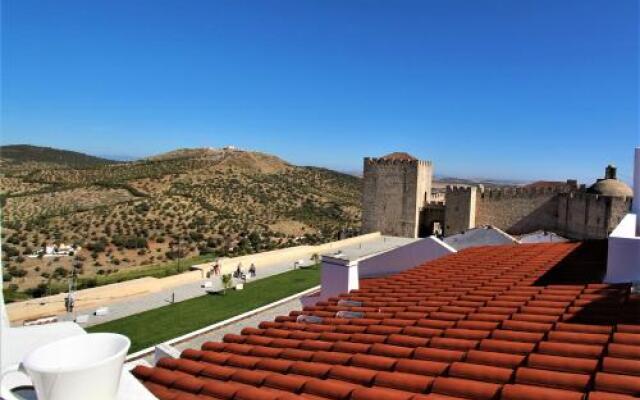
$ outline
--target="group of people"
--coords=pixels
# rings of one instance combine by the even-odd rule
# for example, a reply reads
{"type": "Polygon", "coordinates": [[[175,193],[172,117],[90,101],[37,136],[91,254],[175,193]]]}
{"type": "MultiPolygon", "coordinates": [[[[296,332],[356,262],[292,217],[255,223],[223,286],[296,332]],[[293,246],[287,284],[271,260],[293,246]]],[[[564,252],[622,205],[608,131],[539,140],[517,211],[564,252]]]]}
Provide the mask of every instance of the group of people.
{"type": "MultiPolygon", "coordinates": [[[[242,263],[238,263],[236,270],[233,273],[233,277],[239,279],[246,280],[246,274],[243,270],[242,263]]],[[[212,267],[213,274],[218,276],[221,275],[221,267],[219,262],[215,262],[212,267]]],[[[256,271],[256,267],[254,263],[251,263],[248,272],[250,277],[252,278],[256,277],[257,272],[256,271]]]]}
{"type": "MultiPolygon", "coordinates": [[[[242,268],[242,263],[239,263],[236,269],[233,274],[233,277],[239,279],[246,280],[246,275],[242,268]]],[[[248,271],[251,278],[254,278],[256,275],[256,269],[255,264],[251,263],[251,264],[248,271]]]]}

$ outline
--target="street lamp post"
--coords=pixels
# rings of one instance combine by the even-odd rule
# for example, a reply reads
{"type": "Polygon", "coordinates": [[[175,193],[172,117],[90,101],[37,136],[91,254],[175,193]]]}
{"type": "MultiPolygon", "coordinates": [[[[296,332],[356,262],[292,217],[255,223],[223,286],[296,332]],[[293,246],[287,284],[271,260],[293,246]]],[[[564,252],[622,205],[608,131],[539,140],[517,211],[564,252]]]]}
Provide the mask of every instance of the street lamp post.
{"type": "Polygon", "coordinates": [[[181,262],[182,254],[182,239],[179,237],[176,242],[172,242],[172,249],[175,254],[176,254],[177,260],[177,270],[178,272],[182,272],[181,262]]]}

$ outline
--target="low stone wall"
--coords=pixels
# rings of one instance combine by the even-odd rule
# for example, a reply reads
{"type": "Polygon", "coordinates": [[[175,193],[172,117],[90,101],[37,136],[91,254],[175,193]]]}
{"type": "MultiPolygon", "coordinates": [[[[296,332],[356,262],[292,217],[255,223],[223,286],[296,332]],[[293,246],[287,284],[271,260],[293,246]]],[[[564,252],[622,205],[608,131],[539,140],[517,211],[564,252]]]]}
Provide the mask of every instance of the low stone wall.
{"type": "MultiPolygon", "coordinates": [[[[149,294],[162,289],[162,285],[157,284],[161,279],[146,277],[129,281],[82,290],[76,292],[76,298],[77,310],[84,310],[99,307],[121,299],[134,297],[149,294]]],[[[36,319],[48,316],[63,314],[65,311],[64,299],[67,293],[61,293],[59,294],[5,305],[10,320],[13,322],[36,319]]]]}
{"type": "MultiPolygon", "coordinates": [[[[81,312],[108,305],[114,302],[158,292],[202,280],[213,263],[207,263],[195,267],[200,269],[162,278],[147,277],[83,290],[76,292],[76,311],[81,312]]],[[[302,258],[308,260],[314,253],[321,254],[338,247],[361,243],[379,238],[381,233],[377,232],[315,246],[300,246],[222,260],[222,273],[231,273],[241,261],[245,270],[254,262],[259,274],[260,266],[274,264],[280,262],[294,261],[302,258]]],[[[9,318],[13,323],[55,315],[59,315],[65,312],[64,300],[66,293],[9,304],[6,307],[9,318]]]]}
{"type": "Polygon", "coordinates": [[[262,265],[268,265],[290,261],[292,265],[297,260],[302,259],[309,262],[311,257],[314,253],[319,256],[336,248],[347,246],[377,239],[381,236],[379,232],[372,233],[337,241],[314,246],[305,245],[259,253],[220,260],[221,268],[222,273],[232,273],[241,262],[245,271],[253,263],[258,271],[262,265]]]}

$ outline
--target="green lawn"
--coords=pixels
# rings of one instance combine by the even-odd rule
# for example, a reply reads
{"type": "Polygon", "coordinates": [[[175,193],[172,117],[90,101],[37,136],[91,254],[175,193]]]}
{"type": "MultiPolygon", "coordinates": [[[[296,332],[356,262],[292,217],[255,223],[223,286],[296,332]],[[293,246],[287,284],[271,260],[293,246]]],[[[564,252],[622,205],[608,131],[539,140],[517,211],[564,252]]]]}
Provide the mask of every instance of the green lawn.
{"type": "Polygon", "coordinates": [[[132,340],[131,353],[185,334],[254,309],[318,285],[320,281],[320,267],[315,267],[306,269],[291,271],[265,278],[246,284],[243,291],[230,290],[224,295],[206,295],[95,326],[89,327],[86,331],[93,332],[112,332],[124,334],[132,340]]]}

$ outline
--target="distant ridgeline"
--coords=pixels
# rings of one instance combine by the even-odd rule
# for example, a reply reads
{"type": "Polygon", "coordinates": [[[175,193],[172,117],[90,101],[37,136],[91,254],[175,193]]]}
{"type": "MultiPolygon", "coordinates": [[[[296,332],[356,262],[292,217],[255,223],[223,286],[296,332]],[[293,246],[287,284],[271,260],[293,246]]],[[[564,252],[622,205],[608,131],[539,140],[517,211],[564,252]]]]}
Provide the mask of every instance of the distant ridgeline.
{"type": "Polygon", "coordinates": [[[443,201],[436,201],[431,192],[433,165],[429,162],[422,162],[404,153],[401,158],[393,154],[380,158],[366,158],[364,166],[363,213],[363,228],[365,233],[378,230],[385,234],[415,237],[435,234],[452,235],[478,226],[493,225],[511,234],[519,235],[539,230],[552,231],[572,239],[601,239],[607,236],[630,208],[633,190],[616,178],[616,168],[608,165],[604,177],[588,188],[574,180],[563,182],[538,182],[522,187],[509,187],[485,189],[483,185],[447,187],[443,201]]]}
{"type": "Polygon", "coordinates": [[[110,160],[73,151],[36,146],[19,144],[20,145],[10,145],[0,146],[0,160],[9,164],[34,163],[42,163],[52,165],[57,165],[75,168],[90,168],[110,164],[115,164],[119,163],[118,161],[110,160]]]}

